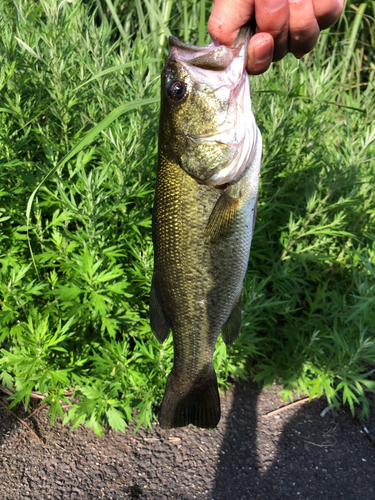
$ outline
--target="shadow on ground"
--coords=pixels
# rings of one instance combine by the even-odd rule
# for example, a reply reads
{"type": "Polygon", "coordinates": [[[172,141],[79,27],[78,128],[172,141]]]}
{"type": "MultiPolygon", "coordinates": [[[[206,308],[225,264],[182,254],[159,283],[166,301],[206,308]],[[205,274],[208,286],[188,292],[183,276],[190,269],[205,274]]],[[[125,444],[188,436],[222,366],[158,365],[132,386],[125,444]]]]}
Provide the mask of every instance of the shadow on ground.
{"type": "MultiPolygon", "coordinates": [[[[277,389],[262,391],[254,384],[245,384],[240,386],[235,386],[232,401],[232,408],[227,420],[224,438],[217,467],[216,483],[211,498],[215,500],[246,499],[252,498],[270,500],[303,499],[319,500],[334,499],[357,500],[375,500],[375,450],[355,423],[351,416],[346,414],[336,414],[334,418],[330,410],[324,417],[320,415],[327,402],[315,400],[266,417],[264,415],[275,408],[275,397],[277,389]]],[[[375,431],[374,407],[367,428],[371,424],[375,431]]]]}

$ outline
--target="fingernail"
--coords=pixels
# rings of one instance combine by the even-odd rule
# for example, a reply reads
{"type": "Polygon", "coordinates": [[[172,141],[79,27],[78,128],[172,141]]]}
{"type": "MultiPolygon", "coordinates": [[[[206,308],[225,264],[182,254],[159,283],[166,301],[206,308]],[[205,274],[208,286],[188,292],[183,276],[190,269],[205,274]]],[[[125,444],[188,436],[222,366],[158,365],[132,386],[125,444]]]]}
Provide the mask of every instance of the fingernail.
{"type": "Polygon", "coordinates": [[[276,12],[282,8],[286,2],[286,0],[263,0],[262,3],[264,10],[271,13],[276,12]]]}
{"type": "Polygon", "coordinates": [[[256,48],[256,63],[262,63],[269,59],[272,55],[272,47],[269,42],[264,42],[262,40],[256,48]]]}

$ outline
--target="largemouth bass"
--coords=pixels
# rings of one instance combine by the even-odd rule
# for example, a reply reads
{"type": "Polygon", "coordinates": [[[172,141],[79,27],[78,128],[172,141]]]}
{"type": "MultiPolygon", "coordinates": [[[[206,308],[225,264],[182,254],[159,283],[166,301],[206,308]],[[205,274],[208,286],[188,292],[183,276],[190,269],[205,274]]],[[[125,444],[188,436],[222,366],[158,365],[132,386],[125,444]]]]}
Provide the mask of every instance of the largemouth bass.
{"type": "Polygon", "coordinates": [[[153,213],[154,269],[150,299],[150,319],[152,330],[162,344],[172,328],[174,345],[174,366],[168,378],[159,418],[161,426],[166,429],[185,426],[190,423],[202,428],[214,428],[220,420],[220,404],[216,375],[213,365],[213,353],[220,330],[224,341],[228,345],[238,338],[241,325],[241,297],[243,280],[246,272],[255,220],[262,146],[261,135],[256,125],[251,104],[249,80],[246,70],[247,47],[250,33],[248,28],[243,28],[233,47],[211,45],[200,47],[186,44],[170,36],[170,51],[161,77],[161,102],[157,182],[153,213]]]}

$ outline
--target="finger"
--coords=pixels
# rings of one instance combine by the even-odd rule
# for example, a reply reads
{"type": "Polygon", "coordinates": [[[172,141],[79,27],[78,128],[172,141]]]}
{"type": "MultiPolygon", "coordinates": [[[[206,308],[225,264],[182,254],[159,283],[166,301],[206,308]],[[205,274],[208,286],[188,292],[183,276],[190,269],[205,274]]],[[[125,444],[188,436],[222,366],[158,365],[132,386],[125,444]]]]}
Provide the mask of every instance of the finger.
{"type": "Polygon", "coordinates": [[[288,29],[289,7],[288,0],[255,0],[255,13],[258,32],[263,32],[270,33],[274,39],[274,51],[273,60],[277,61],[283,58],[288,51],[288,29]]]}
{"type": "Polygon", "coordinates": [[[248,50],[247,73],[254,75],[258,75],[265,72],[269,67],[272,61],[274,46],[274,40],[272,36],[267,33],[258,33],[253,36],[250,41],[248,46],[248,50]]]}
{"type": "Polygon", "coordinates": [[[316,18],[319,25],[320,29],[325,29],[331,26],[338,20],[341,15],[343,10],[344,0],[313,0],[313,5],[316,18]]]}
{"type": "Polygon", "coordinates": [[[208,31],[213,41],[230,47],[236,39],[240,28],[250,20],[254,12],[254,0],[230,0],[216,0],[208,22],[208,31]]]}
{"type": "Polygon", "coordinates": [[[314,48],[320,32],[319,26],[315,16],[314,8],[311,0],[289,0],[289,51],[293,53],[298,58],[309,52],[314,48]]]}

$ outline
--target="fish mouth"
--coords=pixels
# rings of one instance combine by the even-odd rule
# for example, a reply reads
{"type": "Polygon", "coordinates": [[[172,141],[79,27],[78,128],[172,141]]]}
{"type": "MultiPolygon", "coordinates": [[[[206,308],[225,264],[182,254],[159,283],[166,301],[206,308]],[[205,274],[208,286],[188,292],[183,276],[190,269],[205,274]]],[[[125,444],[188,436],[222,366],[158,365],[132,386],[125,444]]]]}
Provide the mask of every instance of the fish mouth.
{"type": "Polygon", "coordinates": [[[224,81],[234,87],[244,72],[247,60],[247,48],[248,42],[251,36],[251,28],[247,25],[241,29],[237,38],[233,45],[229,47],[212,43],[206,46],[197,46],[184,43],[171,35],[169,39],[169,58],[185,66],[187,70],[190,68],[202,83],[205,83],[207,71],[222,72],[226,75],[219,79],[224,81]]]}
{"type": "Polygon", "coordinates": [[[219,54],[221,49],[233,50],[234,49],[241,49],[243,45],[247,45],[250,39],[254,32],[254,27],[249,23],[244,25],[240,30],[235,41],[231,47],[227,47],[218,43],[213,42],[208,45],[191,45],[187,43],[182,42],[174,36],[169,36],[169,48],[175,47],[181,50],[185,55],[186,59],[192,60],[197,57],[198,53],[206,54],[211,53],[217,49],[220,51],[215,54],[219,54]]]}

